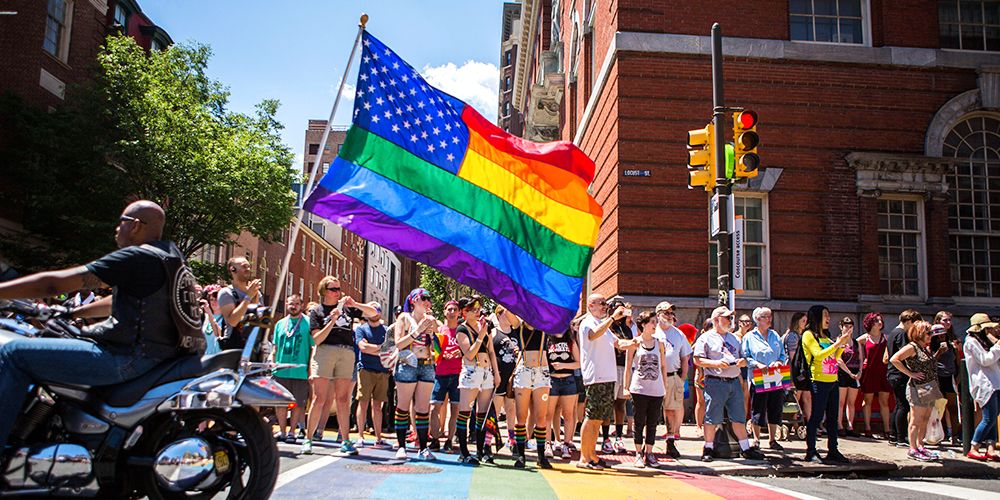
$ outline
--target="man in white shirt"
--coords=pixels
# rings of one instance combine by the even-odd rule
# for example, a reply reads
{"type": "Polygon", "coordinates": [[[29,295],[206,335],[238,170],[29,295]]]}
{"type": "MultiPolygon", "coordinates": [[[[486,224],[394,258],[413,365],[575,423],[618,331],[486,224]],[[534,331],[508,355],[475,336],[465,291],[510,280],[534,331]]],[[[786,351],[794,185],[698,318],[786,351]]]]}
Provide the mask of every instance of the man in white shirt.
{"type": "Polygon", "coordinates": [[[636,349],[636,340],[619,340],[609,330],[611,323],[623,317],[626,311],[623,306],[617,308],[611,316],[607,316],[607,301],[603,295],[595,293],[589,296],[587,303],[588,313],[581,322],[579,329],[579,338],[581,358],[581,367],[586,394],[585,418],[581,432],[581,457],[576,467],[587,469],[601,469],[608,466],[597,454],[595,449],[598,435],[602,424],[611,420],[613,415],[614,388],[617,377],[615,354],[616,345],[622,349],[636,349]]]}
{"type": "Polygon", "coordinates": [[[675,445],[674,440],[679,433],[684,417],[684,381],[686,380],[692,349],[683,333],[674,326],[676,319],[675,306],[669,302],[663,301],[658,304],[655,309],[657,324],[654,337],[665,345],[665,365],[667,376],[665,381],[666,393],[663,402],[664,419],[667,424],[667,454],[675,460],[681,456],[675,445]]]}

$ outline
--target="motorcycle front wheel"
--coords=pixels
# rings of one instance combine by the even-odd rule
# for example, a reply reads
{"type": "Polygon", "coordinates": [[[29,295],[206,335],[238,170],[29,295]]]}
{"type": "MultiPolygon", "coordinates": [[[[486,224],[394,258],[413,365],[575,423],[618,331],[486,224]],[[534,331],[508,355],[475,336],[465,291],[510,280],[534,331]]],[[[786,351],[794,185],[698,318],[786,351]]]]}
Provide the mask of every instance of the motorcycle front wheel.
{"type": "Polygon", "coordinates": [[[259,414],[251,408],[244,407],[227,411],[196,411],[179,413],[166,417],[149,436],[149,440],[143,448],[155,458],[153,467],[144,471],[141,478],[141,488],[151,499],[208,499],[223,495],[228,499],[253,500],[270,498],[279,473],[279,456],[275,441],[259,414]]]}

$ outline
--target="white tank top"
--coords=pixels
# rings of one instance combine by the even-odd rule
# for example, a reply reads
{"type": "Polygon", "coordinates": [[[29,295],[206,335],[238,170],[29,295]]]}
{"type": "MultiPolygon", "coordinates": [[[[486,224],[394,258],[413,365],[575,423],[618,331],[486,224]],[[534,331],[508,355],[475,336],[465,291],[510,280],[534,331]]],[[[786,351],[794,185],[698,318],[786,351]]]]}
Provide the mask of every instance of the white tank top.
{"type": "Polygon", "coordinates": [[[652,348],[648,349],[640,343],[633,357],[631,382],[628,389],[630,393],[654,397],[665,397],[665,387],[662,378],[661,361],[659,345],[659,340],[654,338],[652,348]]]}

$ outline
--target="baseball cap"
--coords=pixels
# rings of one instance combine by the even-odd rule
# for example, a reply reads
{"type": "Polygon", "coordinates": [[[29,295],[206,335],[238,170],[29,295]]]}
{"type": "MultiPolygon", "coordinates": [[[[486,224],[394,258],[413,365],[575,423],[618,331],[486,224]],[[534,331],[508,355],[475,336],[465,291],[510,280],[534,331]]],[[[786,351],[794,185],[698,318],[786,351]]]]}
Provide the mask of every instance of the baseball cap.
{"type": "Polygon", "coordinates": [[[715,308],[712,313],[710,317],[713,319],[720,317],[730,317],[734,314],[728,307],[724,306],[720,306],[715,308]]]}
{"type": "Polygon", "coordinates": [[[995,327],[999,324],[991,320],[991,318],[986,313],[975,313],[970,319],[971,326],[967,329],[967,333],[976,333],[985,328],[991,328],[995,327]]]}
{"type": "Polygon", "coordinates": [[[658,313],[662,311],[667,311],[674,310],[675,306],[671,303],[667,301],[662,301],[656,305],[655,309],[655,313],[658,313]]]}

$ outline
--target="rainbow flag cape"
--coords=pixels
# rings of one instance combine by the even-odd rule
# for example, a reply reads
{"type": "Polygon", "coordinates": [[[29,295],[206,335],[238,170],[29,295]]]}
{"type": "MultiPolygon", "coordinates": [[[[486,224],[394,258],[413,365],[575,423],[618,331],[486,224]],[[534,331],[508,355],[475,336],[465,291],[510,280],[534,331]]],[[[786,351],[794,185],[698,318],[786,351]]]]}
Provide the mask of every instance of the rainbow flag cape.
{"type": "Polygon", "coordinates": [[[432,353],[435,363],[439,362],[443,352],[441,334],[439,333],[433,333],[431,336],[431,347],[432,353]]]}
{"type": "Polygon", "coordinates": [[[782,365],[777,367],[761,369],[756,368],[752,371],[754,388],[756,392],[767,392],[792,388],[791,371],[789,365],[782,365]]]}
{"type": "Polygon", "coordinates": [[[596,166],[580,149],[567,142],[536,144],[508,134],[485,119],[469,105],[429,85],[420,74],[376,38],[365,31],[352,124],[339,154],[304,204],[307,210],[330,220],[372,242],[429,265],[499,302],[533,326],[546,331],[564,331],[575,315],[602,217],[602,207],[587,193],[596,166]]]}

